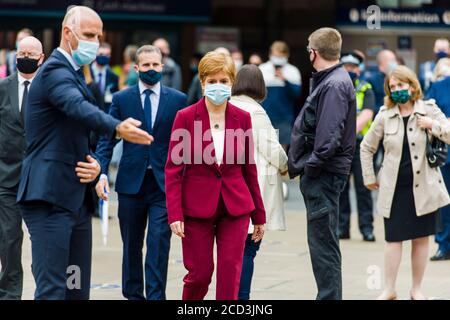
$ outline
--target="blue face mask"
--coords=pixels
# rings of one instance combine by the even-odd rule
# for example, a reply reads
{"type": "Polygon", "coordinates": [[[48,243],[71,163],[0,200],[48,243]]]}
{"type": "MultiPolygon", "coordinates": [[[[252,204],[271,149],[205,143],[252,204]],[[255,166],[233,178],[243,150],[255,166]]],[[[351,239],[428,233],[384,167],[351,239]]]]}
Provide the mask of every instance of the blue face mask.
{"type": "Polygon", "coordinates": [[[99,55],[96,58],[96,62],[97,64],[102,66],[109,65],[110,59],[110,57],[109,56],[99,55]]]}
{"type": "Polygon", "coordinates": [[[141,81],[142,81],[146,84],[152,86],[159,82],[160,81],[162,77],[162,73],[154,70],[149,70],[145,72],[141,71],[139,71],[139,77],[141,81]]]}
{"type": "Polygon", "coordinates": [[[436,54],[437,61],[438,60],[442,58],[446,58],[447,57],[447,53],[446,52],[441,50],[442,51],[438,51],[436,54]]]}
{"type": "Polygon", "coordinates": [[[78,48],[75,50],[72,49],[69,42],[69,46],[71,50],[72,56],[75,62],[80,66],[89,64],[93,62],[96,58],[98,49],[99,49],[99,43],[97,42],[88,41],[84,40],[80,40],[77,36],[72,29],[72,32],[78,41],[78,48]]]}
{"type": "Polygon", "coordinates": [[[361,72],[362,74],[365,70],[365,64],[363,63],[362,62],[359,66],[361,72]]]}
{"type": "Polygon", "coordinates": [[[209,101],[215,105],[222,105],[231,95],[231,87],[223,84],[217,83],[215,84],[210,84],[206,85],[204,95],[206,96],[209,101]]]}
{"type": "Polygon", "coordinates": [[[348,72],[348,73],[350,77],[353,82],[357,79],[358,76],[357,73],[349,71],[348,72]]]}
{"type": "Polygon", "coordinates": [[[389,73],[393,71],[398,65],[398,63],[393,61],[391,61],[390,63],[389,61],[388,67],[388,71],[389,73]]]}

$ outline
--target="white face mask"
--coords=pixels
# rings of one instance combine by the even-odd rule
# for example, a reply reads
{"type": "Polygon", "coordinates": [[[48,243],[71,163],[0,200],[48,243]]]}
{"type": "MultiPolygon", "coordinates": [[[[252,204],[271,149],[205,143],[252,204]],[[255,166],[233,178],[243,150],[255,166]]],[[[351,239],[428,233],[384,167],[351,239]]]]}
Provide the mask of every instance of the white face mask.
{"type": "Polygon", "coordinates": [[[234,60],[235,65],[237,70],[238,70],[242,67],[243,63],[243,61],[241,60],[234,60]]]}
{"type": "Polygon", "coordinates": [[[281,57],[272,55],[271,57],[270,55],[270,61],[276,66],[282,66],[286,65],[288,61],[287,57],[281,57]]]}

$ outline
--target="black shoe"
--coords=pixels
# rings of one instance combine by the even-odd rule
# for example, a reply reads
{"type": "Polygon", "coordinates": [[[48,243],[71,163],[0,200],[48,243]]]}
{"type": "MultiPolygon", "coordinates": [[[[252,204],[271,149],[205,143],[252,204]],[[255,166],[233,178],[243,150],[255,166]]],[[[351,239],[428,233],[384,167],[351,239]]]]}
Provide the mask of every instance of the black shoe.
{"type": "Polygon", "coordinates": [[[363,234],[363,240],[369,242],[375,242],[376,240],[374,234],[372,232],[368,232],[368,233],[363,234]]]}
{"type": "Polygon", "coordinates": [[[339,232],[339,239],[343,240],[347,240],[350,239],[350,233],[348,232],[339,232]]]}
{"type": "Polygon", "coordinates": [[[429,259],[432,261],[437,261],[450,260],[450,252],[444,252],[440,250],[438,250],[434,256],[429,259]]]}

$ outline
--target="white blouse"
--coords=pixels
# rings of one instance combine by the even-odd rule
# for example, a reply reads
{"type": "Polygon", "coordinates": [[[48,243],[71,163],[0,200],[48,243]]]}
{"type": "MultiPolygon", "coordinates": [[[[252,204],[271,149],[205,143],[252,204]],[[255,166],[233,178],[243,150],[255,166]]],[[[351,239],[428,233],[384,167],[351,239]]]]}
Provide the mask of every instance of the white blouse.
{"type": "Polygon", "coordinates": [[[223,161],[224,146],[225,130],[211,130],[215,151],[215,155],[217,162],[219,166],[223,161]]]}

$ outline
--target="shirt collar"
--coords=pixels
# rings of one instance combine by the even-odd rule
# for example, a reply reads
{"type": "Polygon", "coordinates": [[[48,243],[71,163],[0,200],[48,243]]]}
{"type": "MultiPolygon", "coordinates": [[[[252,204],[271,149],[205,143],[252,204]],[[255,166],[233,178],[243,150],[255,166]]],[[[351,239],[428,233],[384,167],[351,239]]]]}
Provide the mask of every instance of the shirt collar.
{"type": "Polygon", "coordinates": [[[34,79],[34,77],[30,79],[27,79],[20,75],[20,73],[17,73],[18,77],[18,81],[21,86],[25,81],[29,81],[30,83],[31,84],[34,79]]]}
{"type": "Polygon", "coordinates": [[[144,84],[140,79],[139,81],[139,91],[141,95],[143,94],[146,89],[148,89],[152,90],[155,95],[158,96],[160,95],[161,90],[161,86],[160,82],[157,83],[153,86],[148,86],[144,84]]]}
{"type": "Polygon", "coordinates": [[[69,62],[76,72],[77,71],[80,69],[80,68],[74,60],[72,56],[63,49],[60,47],[58,47],[57,50],[64,55],[64,56],[69,62]]]}
{"type": "Polygon", "coordinates": [[[100,70],[98,67],[98,66],[95,62],[93,63],[92,64],[92,68],[96,76],[97,75],[100,73],[102,73],[102,75],[106,73],[106,71],[109,66],[104,66],[104,68],[100,70]]]}

